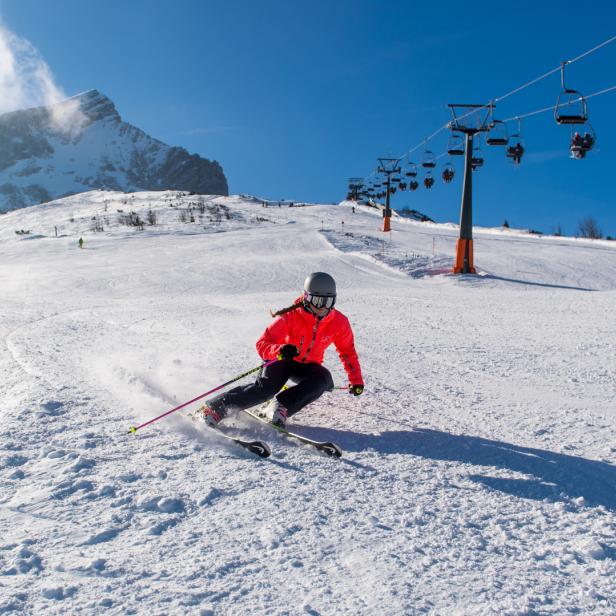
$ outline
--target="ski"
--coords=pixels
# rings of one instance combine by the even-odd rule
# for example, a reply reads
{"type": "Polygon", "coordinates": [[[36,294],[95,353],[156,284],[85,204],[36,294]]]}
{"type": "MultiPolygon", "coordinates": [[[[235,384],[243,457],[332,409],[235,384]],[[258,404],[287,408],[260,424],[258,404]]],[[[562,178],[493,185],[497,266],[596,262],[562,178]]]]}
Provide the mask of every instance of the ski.
{"type": "Polygon", "coordinates": [[[262,458],[268,458],[271,454],[271,450],[267,443],[260,441],[247,441],[227,434],[217,427],[215,428],[208,425],[203,421],[198,418],[198,411],[194,411],[186,415],[192,420],[202,423],[207,429],[211,430],[219,436],[231,441],[262,458]]]}
{"type": "Polygon", "coordinates": [[[268,458],[271,454],[271,449],[265,442],[259,441],[246,441],[226,434],[217,428],[212,428],[217,434],[235,443],[262,458],[268,458]]]}
{"type": "Polygon", "coordinates": [[[309,445],[331,457],[338,458],[342,457],[342,451],[339,446],[332,442],[322,441],[318,441],[308,438],[296,433],[292,432],[287,429],[272,423],[263,415],[259,413],[259,409],[254,410],[250,409],[245,409],[242,411],[254,419],[288,437],[309,445]]]}

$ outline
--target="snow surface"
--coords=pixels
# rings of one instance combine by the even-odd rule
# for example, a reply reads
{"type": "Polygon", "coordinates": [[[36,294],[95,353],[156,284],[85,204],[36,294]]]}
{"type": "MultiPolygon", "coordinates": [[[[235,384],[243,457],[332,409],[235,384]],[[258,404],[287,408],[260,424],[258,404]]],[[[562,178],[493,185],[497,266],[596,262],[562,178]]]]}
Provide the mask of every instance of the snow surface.
{"type": "MultiPolygon", "coordinates": [[[[126,194],[96,191],[0,215],[0,392],[0,614],[198,614],[203,615],[616,614],[616,450],[615,355],[616,247],[615,243],[535,236],[503,230],[475,230],[475,253],[479,276],[450,276],[457,227],[394,219],[392,233],[384,236],[378,211],[343,203],[337,206],[267,207],[240,197],[201,197],[174,192],[126,194]],[[333,273],[339,288],[338,306],[352,321],[367,388],[359,399],[339,391],[326,394],[293,419],[293,426],[307,436],[336,441],[346,454],[334,461],[239,416],[228,422],[237,435],[268,440],[275,453],[261,461],[177,413],[131,436],[128,429],[260,363],[253,344],[270,320],[269,309],[288,305],[298,294],[306,274],[320,269],[333,273]],[[144,218],[151,208],[159,223],[141,230],[118,224],[118,217],[133,210],[144,218]],[[199,204],[192,223],[179,221],[189,204],[199,204]]],[[[336,353],[327,351],[326,362],[340,385],[346,382],[336,353]]]]}

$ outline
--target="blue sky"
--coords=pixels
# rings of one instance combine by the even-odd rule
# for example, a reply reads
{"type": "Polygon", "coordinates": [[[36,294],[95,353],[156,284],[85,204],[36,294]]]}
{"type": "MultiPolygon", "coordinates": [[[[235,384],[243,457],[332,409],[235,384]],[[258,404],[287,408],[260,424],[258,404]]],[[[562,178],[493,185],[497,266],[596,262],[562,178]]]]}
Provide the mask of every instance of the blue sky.
{"type": "MultiPolygon", "coordinates": [[[[68,96],[94,88],[112,98],[123,118],[163,141],[220,161],[228,178],[231,192],[256,194],[264,197],[329,202],[339,201],[345,195],[347,178],[372,173],[378,156],[399,156],[449,121],[448,102],[486,103],[616,35],[616,10],[611,3],[547,2],[487,3],[363,1],[313,2],[188,0],[60,0],[0,0],[2,24],[34,45],[52,70],[56,82],[68,96]]],[[[483,147],[486,165],[474,175],[474,221],[482,226],[500,225],[506,219],[513,226],[552,232],[558,224],[566,234],[575,234],[580,218],[593,216],[605,234],[616,236],[616,192],[613,169],[616,158],[616,95],[615,91],[588,101],[591,122],[598,136],[597,148],[581,161],[568,159],[569,128],[557,126],[549,112],[528,118],[522,126],[528,154],[518,169],[507,162],[502,149],[483,147]]],[[[416,208],[439,221],[458,221],[462,185],[460,160],[455,161],[458,173],[450,186],[438,179],[433,189],[395,195],[393,206],[416,208]]],[[[570,85],[586,95],[616,84],[616,41],[572,65],[567,74],[570,85]]],[[[508,118],[554,104],[561,87],[557,73],[499,104],[496,116],[508,118]]],[[[437,155],[445,150],[447,137],[444,131],[429,146],[437,155]]]]}

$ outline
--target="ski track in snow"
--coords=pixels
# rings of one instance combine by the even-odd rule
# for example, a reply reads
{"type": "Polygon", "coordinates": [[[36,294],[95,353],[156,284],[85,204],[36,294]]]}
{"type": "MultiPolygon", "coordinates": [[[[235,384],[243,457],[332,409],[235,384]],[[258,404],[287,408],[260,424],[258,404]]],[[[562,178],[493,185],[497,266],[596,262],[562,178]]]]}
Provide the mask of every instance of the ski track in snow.
{"type": "MultiPolygon", "coordinates": [[[[254,615],[563,614],[616,615],[615,354],[616,247],[613,243],[533,236],[496,230],[475,230],[475,257],[480,276],[450,276],[457,228],[394,218],[394,231],[384,240],[379,211],[347,205],[269,208],[239,197],[205,197],[204,202],[229,207],[230,218],[181,223],[177,212],[200,198],[177,192],[125,194],[96,191],[0,216],[0,365],[2,400],[0,421],[0,614],[145,614],[254,615]],[[132,436],[127,430],[259,363],[253,344],[270,320],[268,309],[288,305],[299,293],[306,274],[317,270],[331,271],[339,285],[338,307],[351,319],[366,381],[366,393],[357,399],[339,391],[328,393],[293,419],[293,427],[310,438],[336,441],[345,452],[342,460],[331,460],[240,415],[228,421],[229,429],[242,438],[267,440],[275,453],[261,461],[178,412],[132,436]],[[156,210],[159,224],[140,231],[117,225],[117,210],[144,212],[156,210]],[[89,231],[93,215],[106,219],[104,233],[89,231]]],[[[339,385],[347,381],[334,350],[325,359],[339,385]]]]}

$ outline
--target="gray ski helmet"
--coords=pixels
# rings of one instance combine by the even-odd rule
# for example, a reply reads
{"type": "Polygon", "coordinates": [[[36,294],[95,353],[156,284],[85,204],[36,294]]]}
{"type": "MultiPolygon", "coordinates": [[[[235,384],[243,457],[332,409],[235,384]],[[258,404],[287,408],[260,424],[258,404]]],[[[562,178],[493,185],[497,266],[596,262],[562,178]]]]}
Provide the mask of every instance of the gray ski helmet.
{"type": "Polygon", "coordinates": [[[312,305],[317,308],[323,307],[332,308],[335,303],[336,297],[336,285],[333,277],[326,273],[322,272],[314,272],[307,277],[304,283],[304,303],[312,305]]]}
{"type": "Polygon", "coordinates": [[[316,295],[329,297],[336,296],[336,285],[332,276],[323,272],[314,272],[307,277],[304,283],[304,291],[312,295],[316,295]]]}

